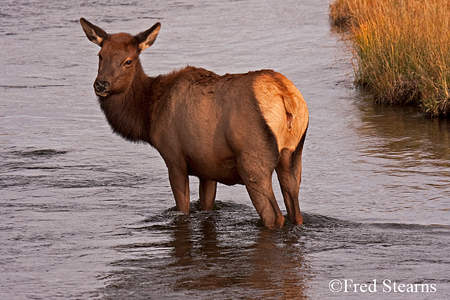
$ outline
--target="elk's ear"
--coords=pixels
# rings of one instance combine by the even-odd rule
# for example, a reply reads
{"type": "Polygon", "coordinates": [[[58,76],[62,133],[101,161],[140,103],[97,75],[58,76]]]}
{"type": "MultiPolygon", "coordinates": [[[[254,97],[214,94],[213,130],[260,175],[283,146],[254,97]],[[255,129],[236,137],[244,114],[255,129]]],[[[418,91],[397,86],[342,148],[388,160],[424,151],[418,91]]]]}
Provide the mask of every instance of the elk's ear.
{"type": "Polygon", "coordinates": [[[155,24],[149,29],[136,35],[139,44],[139,48],[140,52],[151,46],[154,42],[158,34],[161,27],[161,25],[159,22],[155,24]]]}
{"type": "Polygon", "coordinates": [[[100,46],[101,46],[103,41],[107,38],[107,33],[102,29],[94,25],[85,19],[81,17],[80,22],[82,27],[86,35],[90,41],[100,46]]]}

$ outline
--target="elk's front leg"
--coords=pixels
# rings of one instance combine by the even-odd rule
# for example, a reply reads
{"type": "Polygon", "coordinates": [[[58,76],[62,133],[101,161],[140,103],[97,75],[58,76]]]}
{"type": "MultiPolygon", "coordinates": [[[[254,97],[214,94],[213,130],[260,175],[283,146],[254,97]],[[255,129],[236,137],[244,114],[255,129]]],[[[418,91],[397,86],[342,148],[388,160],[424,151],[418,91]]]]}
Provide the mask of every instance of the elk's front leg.
{"type": "Polygon", "coordinates": [[[188,175],[187,171],[182,168],[175,166],[169,166],[169,179],[172,191],[174,197],[176,202],[176,206],[177,210],[182,212],[188,214],[190,210],[190,201],[189,182],[188,175]]]}
{"type": "Polygon", "coordinates": [[[215,181],[202,178],[200,178],[200,185],[199,192],[201,208],[203,210],[212,210],[214,207],[214,202],[216,194],[217,182],[215,181]]]}

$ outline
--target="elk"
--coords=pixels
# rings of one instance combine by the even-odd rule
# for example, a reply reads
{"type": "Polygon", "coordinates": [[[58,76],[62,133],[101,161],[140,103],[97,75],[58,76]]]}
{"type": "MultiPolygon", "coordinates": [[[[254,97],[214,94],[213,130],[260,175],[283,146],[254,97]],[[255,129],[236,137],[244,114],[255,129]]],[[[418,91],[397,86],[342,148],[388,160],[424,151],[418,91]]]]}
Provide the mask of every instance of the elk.
{"type": "Polygon", "coordinates": [[[144,73],[139,57],[140,53],[153,44],[162,25],[158,22],[149,29],[134,36],[126,33],[110,34],[81,17],[80,23],[88,39],[100,47],[98,75],[94,83],[94,90],[101,108],[113,131],[127,140],[148,143],[160,153],[168,169],[168,175],[177,210],[187,214],[190,210],[189,176],[197,176],[199,180],[199,201],[202,210],[213,210],[218,182],[227,185],[244,184],[252,202],[262,220],[264,227],[277,228],[284,226],[285,219],[277,203],[272,186],[272,175],[276,170],[290,223],[303,224],[298,200],[302,169],[301,156],[309,120],[307,105],[301,94],[291,81],[281,74],[270,70],[255,71],[244,74],[228,74],[221,76],[205,69],[189,66],[165,75],[149,77],[144,73]]]}

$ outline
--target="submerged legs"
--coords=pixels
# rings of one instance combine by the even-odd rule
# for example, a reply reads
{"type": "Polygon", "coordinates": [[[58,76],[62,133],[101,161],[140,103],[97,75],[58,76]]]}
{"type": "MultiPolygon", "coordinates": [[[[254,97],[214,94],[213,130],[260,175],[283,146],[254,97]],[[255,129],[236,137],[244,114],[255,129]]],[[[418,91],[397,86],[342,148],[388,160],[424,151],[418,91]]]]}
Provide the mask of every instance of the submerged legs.
{"type": "Polygon", "coordinates": [[[279,162],[276,168],[276,170],[281,189],[288,214],[289,219],[293,224],[298,225],[303,224],[303,218],[300,211],[299,200],[299,191],[301,180],[301,153],[292,153],[288,150],[284,149],[281,154],[279,162]]]}
{"type": "MultiPolygon", "coordinates": [[[[268,166],[262,161],[258,159],[246,159],[241,158],[237,160],[237,167],[240,176],[245,185],[252,202],[254,206],[261,218],[265,227],[270,228],[278,228],[284,225],[285,219],[277,203],[272,186],[272,175],[273,169],[268,166]]],[[[277,174],[290,222],[296,225],[302,224],[303,220],[300,209],[298,197],[301,180],[301,150],[292,152],[287,149],[283,149],[281,153],[275,168],[277,174]]],[[[178,211],[188,214],[190,207],[189,182],[187,171],[181,168],[173,167],[169,169],[169,178],[178,211]]],[[[217,182],[209,179],[199,178],[200,182],[199,191],[201,210],[213,210],[216,194],[217,182]]]]}
{"type": "Polygon", "coordinates": [[[216,195],[217,182],[215,181],[202,178],[200,178],[200,184],[199,193],[201,208],[203,210],[212,210],[214,207],[214,202],[216,195]]]}
{"type": "Polygon", "coordinates": [[[177,210],[182,212],[188,214],[190,210],[190,195],[188,174],[184,169],[175,167],[169,167],[169,179],[172,191],[174,197],[176,202],[176,206],[177,210]]]}
{"type": "Polygon", "coordinates": [[[249,160],[244,158],[237,161],[238,171],[245,185],[252,202],[254,206],[261,218],[265,227],[270,228],[279,228],[283,226],[285,221],[285,218],[280,210],[275,198],[272,187],[272,170],[266,165],[258,159],[256,160],[249,160]],[[252,161],[254,163],[248,163],[252,161]]]}

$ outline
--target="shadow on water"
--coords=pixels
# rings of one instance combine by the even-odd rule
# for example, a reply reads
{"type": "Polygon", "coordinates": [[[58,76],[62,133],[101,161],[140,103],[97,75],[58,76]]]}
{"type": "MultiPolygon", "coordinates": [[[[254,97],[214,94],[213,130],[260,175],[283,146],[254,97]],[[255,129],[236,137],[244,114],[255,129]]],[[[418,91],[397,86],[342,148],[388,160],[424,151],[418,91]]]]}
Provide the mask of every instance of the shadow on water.
{"type": "Polygon", "coordinates": [[[354,269],[360,278],[371,278],[384,270],[383,276],[391,275],[393,279],[420,282],[432,277],[434,282],[449,283],[443,274],[438,275],[450,262],[443,253],[450,250],[445,241],[450,237],[449,228],[417,225],[391,224],[366,224],[351,222],[314,214],[304,214],[305,224],[301,226],[286,225],[283,229],[267,230],[261,226],[259,219],[250,206],[218,201],[214,212],[201,212],[195,206],[190,216],[179,215],[173,208],[134,225],[131,235],[139,237],[137,242],[119,245],[114,248],[124,258],[111,263],[112,271],[100,278],[105,281],[105,287],[95,293],[98,299],[181,299],[268,299],[314,299],[316,295],[329,296],[328,283],[332,276],[339,276],[339,270],[350,267],[343,257],[350,258],[356,262],[354,269]],[[424,278],[411,278],[392,273],[392,262],[395,261],[399,270],[405,265],[410,267],[419,261],[423,262],[425,256],[431,265],[438,266],[435,274],[424,274],[424,278]],[[337,265],[314,265],[323,255],[327,257],[327,262],[334,261],[337,265]],[[436,247],[441,247],[442,251],[430,252],[430,242],[436,247]],[[384,265],[379,262],[384,258],[388,258],[384,265]],[[408,253],[411,246],[415,249],[414,253],[408,253]]]}

